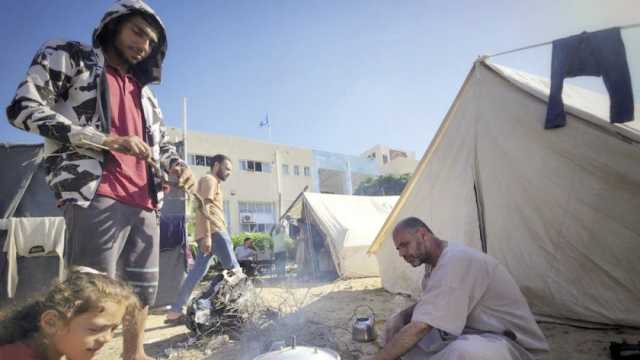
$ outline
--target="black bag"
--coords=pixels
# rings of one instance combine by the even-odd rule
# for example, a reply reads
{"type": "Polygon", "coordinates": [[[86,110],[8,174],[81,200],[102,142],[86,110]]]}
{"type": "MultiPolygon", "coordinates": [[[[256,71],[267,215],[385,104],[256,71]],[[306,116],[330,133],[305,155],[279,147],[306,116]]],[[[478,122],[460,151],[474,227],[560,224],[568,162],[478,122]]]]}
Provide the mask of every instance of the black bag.
{"type": "Polygon", "coordinates": [[[621,343],[611,342],[609,347],[610,351],[611,359],[616,360],[640,360],[640,342],[637,344],[628,344],[624,341],[621,343]]]}
{"type": "Polygon", "coordinates": [[[232,285],[226,281],[221,273],[214,275],[210,282],[217,285],[208,288],[190,301],[187,306],[185,324],[188,329],[199,335],[206,335],[210,336],[215,335],[226,334],[231,336],[238,333],[244,321],[242,311],[239,307],[240,300],[244,295],[253,293],[250,289],[253,285],[249,279],[245,278],[236,284],[232,285]]]}

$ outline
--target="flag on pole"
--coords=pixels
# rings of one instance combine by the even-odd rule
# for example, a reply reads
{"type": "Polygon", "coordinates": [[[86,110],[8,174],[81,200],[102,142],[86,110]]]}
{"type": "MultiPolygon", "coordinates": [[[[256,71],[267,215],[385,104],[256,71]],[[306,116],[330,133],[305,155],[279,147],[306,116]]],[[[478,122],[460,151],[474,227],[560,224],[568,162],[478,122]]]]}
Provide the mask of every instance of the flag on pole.
{"type": "Polygon", "coordinates": [[[264,120],[262,120],[259,124],[260,127],[271,127],[269,119],[268,113],[267,113],[264,120]]]}

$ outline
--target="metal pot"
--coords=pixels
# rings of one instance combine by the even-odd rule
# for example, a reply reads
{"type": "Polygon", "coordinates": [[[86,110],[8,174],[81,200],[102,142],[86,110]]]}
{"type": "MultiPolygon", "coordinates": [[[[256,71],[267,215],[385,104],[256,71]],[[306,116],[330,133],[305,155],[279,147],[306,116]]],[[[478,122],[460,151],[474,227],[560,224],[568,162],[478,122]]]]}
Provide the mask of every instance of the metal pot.
{"type": "Polygon", "coordinates": [[[297,346],[295,342],[295,337],[293,337],[291,346],[268,352],[258,356],[253,360],[340,360],[341,358],[339,354],[332,350],[325,348],[302,346],[297,346]]]}
{"type": "Polygon", "coordinates": [[[367,342],[375,340],[376,336],[374,327],[375,321],[375,314],[373,310],[370,306],[366,305],[360,305],[355,308],[353,314],[352,318],[354,319],[352,326],[352,339],[359,342],[367,342]],[[364,307],[368,308],[369,312],[369,316],[362,316],[357,314],[357,310],[364,307]]]}

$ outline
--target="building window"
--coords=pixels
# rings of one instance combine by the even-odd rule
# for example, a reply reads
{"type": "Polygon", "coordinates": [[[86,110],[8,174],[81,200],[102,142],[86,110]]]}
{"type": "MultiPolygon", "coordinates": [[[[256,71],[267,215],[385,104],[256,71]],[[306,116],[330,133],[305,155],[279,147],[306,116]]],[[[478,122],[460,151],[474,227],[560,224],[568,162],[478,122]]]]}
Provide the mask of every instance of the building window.
{"type": "Polygon", "coordinates": [[[383,162],[384,164],[388,163],[388,156],[385,154],[383,154],[383,162]]]}
{"type": "Polygon", "coordinates": [[[298,165],[294,165],[293,170],[293,172],[295,176],[299,176],[300,174],[300,169],[298,165]]]}
{"type": "Polygon", "coordinates": [[[310,168],[307,166],[305,166],[304,169],[304,176],[310,176],[310,168]]]}
{"type": "Polygon", "coordinates": [[[283,164],[282,167],[282,173],[285,175],[289,175],[289,166],[287,164],[283,164]]]}
{"type": "Polygon", "coordinates": [[[188,164],[194,166],[202,166],[211,167],[213,164],[213,156],[209,156],[198,154],[189,154],[188,159],[188,164]]]}
{"type": "Polygon", "coordinates": [[[408,154],[407,153],[403,151],[390,149],[390,151],[389,149],[390,158],[392,161],[397,158],[408,158],[408,154]]]}
{"type": "MultiPolygon", "coordinates": [[[[240,166],[241,170],[246,171],[250,171],[249,168],[248,161],[246,160],[240,160],[240,166]]],[[[251,162],[251,172],[253,169],[253,162],[251,162]]]]}
{"type": "Polygon", "coordinates": [[[249,172],[259,172],[272,173],[272,167],[271,163],[251,160],[240,160],[240,166],[241,170],[249,172]]]}
{"type": "Polygon", "coordinates": [[[240,228],[241,232],[269,232],[275,224],[275,215],[274,204],[269,202],[239,202],[238,205],[239,210],[240,228]]]}

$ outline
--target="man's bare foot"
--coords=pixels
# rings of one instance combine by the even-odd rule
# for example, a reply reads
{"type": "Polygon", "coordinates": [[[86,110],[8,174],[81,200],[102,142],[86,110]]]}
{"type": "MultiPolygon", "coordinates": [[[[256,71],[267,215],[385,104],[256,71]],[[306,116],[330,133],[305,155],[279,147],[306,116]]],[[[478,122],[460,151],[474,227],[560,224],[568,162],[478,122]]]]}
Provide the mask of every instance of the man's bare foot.
{"type": "Polygon", "coordinates": [[[173,311],[169,311],[166,315],[164,322],[164,324],[175,326],[182,325],[186,324],[185,323],[185,319],[183,314],[178,312],[173,311]]]}
{"type": "Polygon", "coordinates": [[[181,316],[182,318],[182,313],[177,312],[173,311],[170,310],[167,314],[165,318],[168,320],[175,320],[180,318],[181,316]]]}
{"type": "Polygon", "coordinates": [[[173,311],[169,311],[166,315],[165,319],[171,321],[177,320],[178,319],[182,317],[182,313],[177,312],[173,311]]]}
{"type": "Polygon", "coordinates": [[[153,358],[146,355],[143,344],[144,344],[144,333],[148,310],[148,306],[146,306],[142,309],[130,309],[130,313],[123,318],[123,352],[122,354],[123,360],[153,360],[153,358]]]}

